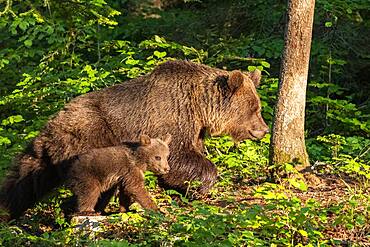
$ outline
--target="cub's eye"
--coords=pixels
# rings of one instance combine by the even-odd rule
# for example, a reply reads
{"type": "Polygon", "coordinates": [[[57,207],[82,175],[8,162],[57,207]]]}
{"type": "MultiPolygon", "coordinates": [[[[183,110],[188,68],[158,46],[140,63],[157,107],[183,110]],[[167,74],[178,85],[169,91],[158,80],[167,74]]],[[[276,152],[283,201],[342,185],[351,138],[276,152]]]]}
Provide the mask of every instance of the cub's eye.
{"type": "Polygon", "coordinates": [[[155,159],[158,161],[162,160],[161,159],[161,157],[159,156],[155,156],[155,159]]]}

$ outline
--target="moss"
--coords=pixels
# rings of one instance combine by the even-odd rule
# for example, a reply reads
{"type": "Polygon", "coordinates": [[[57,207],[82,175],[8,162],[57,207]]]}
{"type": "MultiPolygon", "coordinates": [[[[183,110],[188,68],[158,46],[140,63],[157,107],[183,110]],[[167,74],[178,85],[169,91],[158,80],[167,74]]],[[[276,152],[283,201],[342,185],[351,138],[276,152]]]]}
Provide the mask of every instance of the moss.
{"type": "Polygon", "coordinates": [[[306,168],[310,166],[309,160],[306,151],[301,152],[301,154],[290,154],[282,150],[281,150],[270,148],[270,164],[273,164],[274,166],[281,165],[287,163],[291,163],[295,165],[298,170],[301,170],[306,168]]]}

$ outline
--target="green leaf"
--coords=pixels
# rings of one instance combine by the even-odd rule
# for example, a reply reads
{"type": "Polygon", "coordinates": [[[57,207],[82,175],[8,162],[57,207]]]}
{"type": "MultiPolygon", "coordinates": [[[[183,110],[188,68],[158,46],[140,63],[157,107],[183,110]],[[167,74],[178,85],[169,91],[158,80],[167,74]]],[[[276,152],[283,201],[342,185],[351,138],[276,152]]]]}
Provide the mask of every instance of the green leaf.
{"type": "Polygon", "coordinates": [[[366,222],[366,218],[362,215],[358,215],[356,218],[356,224],[362,226],[363,224],[364,226],[366,222]]]}
{"type": "Polygon", "coordinates": [[[135,65],[139,63],[139,60],[135,60],[135,59],[130,58],[126,60],[125,63],[125,64],[130,65],[135,65]]]}
{"type": "Polygon", "coordinates": [[[301,229],[297,231],[304,237],[308,237],[308,233],[304,230],[301,229]]]}
{"type": "Polygon", "coordinates": [[[46,30],[47,34],[49,34],[49,35],[53,33],[54,32],[54,28],[52,26],[48,26],[46,30]]]}
{"type": "Polygon", "coordinates": [[[25,31],[29,25],[29,23],[24,21],[23,21],[19,23],[19,28],[23,31],[25,31]]]}
{"type": "Polygon", "coordinates": [[[94,0],[90,2],[96,6],[101,7],[107,3],[103,0],[94,0]]]}
{"type": "Polygon", "coordinates": [[[166,56],[167,54],[165,51],[161,52],[157,51],[153,51],[155,52],[153,53],[155,57],[156,55],[157,58],[161,58],[166,56]]]}
{"type": "Polygon", "coordinates": [[[155,34],[154,39],[155,41],[159,43],[163,43],[163,39],[160,37],[156,35],[155,34]]]}
{"type": "Polygon", "coordinates": [[[256,66],[248,66],[248,71],[252,72],[252,71],[256,70],[256,66]]]}
{"type": "Polygon", "coordinates": [[[303,180],[299,180],[292,178],[293,179],[288,179],[288,182],[294,187],[302,191],[307,191],[307,189],[308,189],[306,184],[305,184],[303,180]]]}
{"type": "Polygon", "coordinates": [[[293,172],[296,171],[296,170],[292,164],[287,163],[285,166],[285,171],[289,172],[293,172]]]}
{"type": "Polygon", "coordinates": [[[4,137],[0,136],[0,146],[6,144],[4,145],[11,144],[11,141],[6,137],[4,137]]]}
{"type": "Polygon", "coordinates": [[[11,123],[15,123],[19,122],[24,121],[23,117],[20,115],[13,115],[15,116],[10,116],[9,118],[9,122],[11,123]]]}
{"type": "Polygon", "coordinates": [[[2,121],[2,125],[6,126],[7,125],[19,122],[24,121],[23,117],[20,115],[13,115],[15,116],[10,116],[6,119],[3,119],[2,121]]]}
{"type": "Polygon", "coordinates": [[[25,46],[30,47],[32,46],[32,40],[29,39],[24,41],[25,46]]]}
{"type": "Polygon", "coordinates": [[[332,27],[332,22],[325,22],[325,27],[332,27]]]}
{"type": "Polygon", "coordinates": [[[265,48],[263,47],[258,46],[254,46],[251,48],[259,54],[259,55],[263,55],[265,52],[265,48]]]}
{"type": "Polygon", "coordinates": [[[39,133],[39,131],[31,131],[31,133],[30,131],[24,139],[26,140],[29,139],[36,137],[39,133]]]}
{"type": "Polygon", "coordinates": [[[270,68],[270,64],[268,62],[264,61],[263,62],[262,60],[261,65],[266,68],[270,68]]]}

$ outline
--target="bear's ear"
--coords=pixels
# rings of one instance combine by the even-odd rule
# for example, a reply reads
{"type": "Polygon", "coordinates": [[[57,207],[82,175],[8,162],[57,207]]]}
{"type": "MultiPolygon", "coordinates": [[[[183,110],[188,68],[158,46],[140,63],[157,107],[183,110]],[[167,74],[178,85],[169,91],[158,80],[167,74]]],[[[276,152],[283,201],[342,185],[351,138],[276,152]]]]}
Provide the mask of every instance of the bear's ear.
{"type": "Polygon", "coordinates": [[[172,139],[172,135],[170,134],[166,134],[163,141],[168,145],[171,141],[172,139]]]}
{"type": "Polygon", "coordinates": [[[228,87],[232,90],[230,91],[234,92],[240,87],[243,85],[244,77],[244,76],[241,71],[237,70],[235,70],[230,72],[228,80],[228,87]]]}
{"type": "Polygon", "coordinates": [[[144,134],[140,136],[140,144],[144,146],[149,145],[151,144],[151,140],[149,136],[144,134]]]}
{"type": "Polygon", "coordinates": [[[252,72],[249,72],[248,75],[249,77],[252,81],[256,88],[259,86],[261,78],[261,71],[257,69],[252,72]]]}

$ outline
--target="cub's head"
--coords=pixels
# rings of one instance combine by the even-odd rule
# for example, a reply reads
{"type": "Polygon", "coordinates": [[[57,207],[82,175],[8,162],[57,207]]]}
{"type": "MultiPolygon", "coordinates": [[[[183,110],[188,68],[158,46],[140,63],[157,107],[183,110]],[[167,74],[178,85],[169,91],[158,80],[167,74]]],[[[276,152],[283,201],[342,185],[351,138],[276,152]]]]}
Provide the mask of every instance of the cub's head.
{"type": "Polygon", "coordinates": [[[146,135],[140,135],[140,145],[138,149],[140,156],[141,161],[147,165],[147,170],[151,171],[158,175],[167,174],[170,169],[168,162],[169,150],[168,144],[170,143],[171,139],[171,135],[167,134],[163,140],[156,138],[151,138],[146,135]]]}
{"type": "Polygon", "coordinates": [[[247,139],[259,139],[264,137],[264,136],[269,130],[261,115],[261,104],[260,99],[257,93],[256,88],[259,84],[261,77],[261,72],[257,70],[249,73],[243,73],[237,70],[228,73],[228,75],[218,79],[219,87],[219,91],[222,96],[218,107],[221,121],[217,123],[217,126],[211,126],[210,131],[210,135],[229,134],[236,141],[241,141],[247,139]]]}

